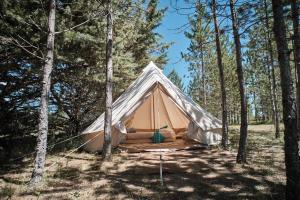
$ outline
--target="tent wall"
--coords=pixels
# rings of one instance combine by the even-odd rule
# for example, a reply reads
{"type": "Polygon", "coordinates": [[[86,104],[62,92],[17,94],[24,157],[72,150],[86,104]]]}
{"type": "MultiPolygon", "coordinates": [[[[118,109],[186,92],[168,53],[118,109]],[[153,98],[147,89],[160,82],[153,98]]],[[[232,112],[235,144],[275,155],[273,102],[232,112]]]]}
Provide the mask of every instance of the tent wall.
{"type": "Polygon", "coordinates": [[[215,145],[220,143],[222,138],[221,133],[222,135],[222,128],[207,130],[209,131],[204,131],[196,125],[195,124],[191,122],[188,127],[188,131],[187,136],[189,139],[192,139],[199,142],[200,143],[204,144],[215,145]]]}
{"type": "Polygon", "coordinates": [[[177,129],[182,129],[187,128],[190,121],[187,116],[183,113],[172,99],[161,89],[160,90],[161,99],[163,102],[164,106],[167,111],[169,118],[171,125],[172,123],[172,128],[176,130],[177,129]]]}
{"type": "MultiPolygon", "coordinates": [[[[85,151],[92,152],[101,151],[103,147],[104,139],[104,132],[95,132],[97,133],[85,134],[83,136],[83,140],[87,142],[87,141],[91,140],[84,146],[85,151]]],[[[112,146],[114,147],[118,146],[124,137],[125,135],[121,133],[115,128],[113,128],[112,135],[112,146]]]]}

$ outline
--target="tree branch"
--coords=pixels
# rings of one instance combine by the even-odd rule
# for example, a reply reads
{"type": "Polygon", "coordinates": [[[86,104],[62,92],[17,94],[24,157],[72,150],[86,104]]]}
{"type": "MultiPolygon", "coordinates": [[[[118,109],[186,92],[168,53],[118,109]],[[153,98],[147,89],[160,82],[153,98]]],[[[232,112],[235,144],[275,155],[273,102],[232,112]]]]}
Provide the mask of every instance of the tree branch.
{"type": "Polygon", "coordinates": [[[28,46],[23,46],[23,45],[19,43],[20,42],[11,36],[10,39],[13,45],[14,45],[18,47],[19,47],[31,55],[39,59],[44,60],[45,60],[44,57],[41,57],[30,51],[26,48],[28,46]]]}
{"type": "Polygon", "coordinates": [[[97,19],[101,17],[105,17],[106,15],[107,14],[103,15],[105,12],[106,11],[103,11],[99,13],[93,17],[92,17],[89,19],[88,19],[85,21],[74,26],[67,29],[61,31],[55,32],[55,34],[59,34],[65,32],[70,31],[87,23],[95,19],[97,19]]]}

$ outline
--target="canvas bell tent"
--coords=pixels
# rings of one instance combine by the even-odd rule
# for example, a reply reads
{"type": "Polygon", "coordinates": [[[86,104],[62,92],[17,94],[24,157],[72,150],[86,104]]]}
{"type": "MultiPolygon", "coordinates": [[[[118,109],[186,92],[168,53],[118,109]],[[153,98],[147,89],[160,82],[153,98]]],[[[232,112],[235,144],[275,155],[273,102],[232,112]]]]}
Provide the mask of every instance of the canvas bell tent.
{"type": "MultiPolygon", "coordinates": [[[[128,88],[113,104],[112,111],[112,142],[113,146],[117,146],[121,143],[133,144],[154,143],[153,137],[155,130],[165,127],[158,131],[163,138],[162,142],[172,142],[179,138],[187,140],[193,140],[206,145],[214,145],[219,143],[221,139],[221,129],[222,125],[220,120],[210,114],[189,98],[171,82],[153,62],[150,62],[143,70],[141,74],[128,88]]],[[[82,132],[83,138],[86,142],[85,149],[89,151],[98,151],[102,149],[104,136],[104,113],[82,132]]]]}

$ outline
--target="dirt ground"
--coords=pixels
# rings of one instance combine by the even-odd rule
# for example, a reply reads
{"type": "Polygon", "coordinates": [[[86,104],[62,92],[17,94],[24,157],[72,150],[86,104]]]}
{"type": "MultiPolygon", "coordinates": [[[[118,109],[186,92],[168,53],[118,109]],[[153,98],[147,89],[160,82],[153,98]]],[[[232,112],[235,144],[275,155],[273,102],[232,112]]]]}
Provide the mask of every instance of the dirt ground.
{"type": "Polygon", "coordinates": [[[161,186],[159,175],[159,152],[151,152],[133,153],[121,152],[114,154],[112,162],[101,162],[101,155],[75,152],[66,157],[69,152],[60,153],[55,155],[49,155],[47,159],[45,180],[43,185],[35,191],[30,190],[26,187],[32,171],[32,158],[27,158],[18,163],[4,165],[0,167],[0,199],[119,199],[186,199],[190,200],[199,199],[284,199],[284,186],[285,182],[282,138],[275,141],[272,125],[256,125],[249,127],[248,154],[248,164],[242,166],[235,163],[238,134],[237,127],[231,127],[231,151],[223,151],[218,148],[174,151],[163,152],[163,175],[164,185],[161,186]]]}

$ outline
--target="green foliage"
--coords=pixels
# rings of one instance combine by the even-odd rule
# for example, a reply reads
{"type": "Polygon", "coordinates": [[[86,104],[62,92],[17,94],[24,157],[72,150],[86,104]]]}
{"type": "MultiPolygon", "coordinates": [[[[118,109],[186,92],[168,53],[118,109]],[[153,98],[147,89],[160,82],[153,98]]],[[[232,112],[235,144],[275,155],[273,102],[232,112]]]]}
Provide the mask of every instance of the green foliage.
{"type": "Polygon", "coordinates": [[[178,74],[175,70],[173,70],[169,73],[168,78],[182,91],[184,91],[184,86],[182,82],[182,80],[178,74]]]}
{"type": "MultiPolygon", "coordinates": [[[[266,123],[272,121],[272,101],[270,89],[271,85],[270,72],[270,56],[267,47],[267,33],[271,33],[273,30],[266,30],[265,21],[265,12],[263,6],[253,6],[259,2],[252,2],[250,3],[244,2],[237,6],[237,11],[241,34],[241,38],[248,38],[242,42],[248,44],[244,46],[243,58],[246,95],[248,100],[249,120],[256,120],[266,123]],[[249,18],[260,22],[249,26],[249,18]]],[[[217,65],[214,30],[212,30],[211,13],[210,8],[204,4],[196,3],[196,12],[189,18],[190,30],[185,33],[186,37],[190,40],[190,44],[188,48],[188,52],[181,56],[189,63],[189,69],[191,81],[187,87],[187,92],[192,98],[195,101],[212,113],[220,118],[221,114],[219,76],[217,65]]],[[[222,29],[228,29],[227,24],[222,22],[220,26],[221,38],[221,47],[227,96],[228,118],[229,123],[234,124],[239,123],[240,107],[238,86],[234,49],[231,38],[231,32],[226,32],[222,29]]],[[[279,85],[279,71],[276,65],[276,49],[273,49],[273,54],[275,69],[275,76],[277,88],[277,97],[279,103],[281,99],[281,93],[279,85]]],[[[224,16],[218,16],[220,20],[224,20],[224,16]]],[[[270,24],[272,24],[272,18],[270,18],[270,24]]],[[[279,105],[279,111],[283,109],[279,105]]]]}
{"type": "MultiPolygon", "coordinates": [[[[191,80],[187,88],[187,93],[191,96],[193,100],[218,117],[221,118],[221,110],[220,95],[221,95],[219,79],[219,73],[217,65],[217,61],[215,43],[215,37],[210,25],[211,22],[210,17],[210,9],[201,4],[197,4],[195,14],[189,19],[191,27],[190,31],[185,33],[186,37],[190,40],[190,45],[188,48],[188,53],[183,54],[183,58],[189,63],[189,71],[191,80]]],[[[231,43],[226,35],[221,35],[222,55],[227,96],[227,101],[229,117],[229,120],[234,120],[235,116],[239,115],[239,99],[238,86],[235,68],[234,53],[229,50],[233,48],[231,43]]]]}
{"type": "MultiPolygon", "coordinates": [[[[247,50],[245,53],[246,66],[245,69],[245,78],[247,85],[249,101],[249,109],[252,110],[251,116],[251,120],[255,120],[256,123],[267,123],[272,121],[272,114],[271,73],[271,62],[270,53],[268,50],[268,34],[270,34],[272,41],[272,50],[273,54],[275,74],[276,94],[278,102],[281,102],[281,96],[280,83],[279,70],[276,63],[276,49],[273,48],[276,46],[273,39],[272,30],[266,30],[266,22],[262,21],[261,23],[256,24],[249,29],[248,34],[249,41],[247,44],[247,50]]],[[[265,16],[265,9],[258,7],[255,12],[260,16],[263,17],[265,16]]],[[[281,103],[276,103],[279,109],[279,111],[282,110],[281,103]]],[[[270,25],[272,25],[272,17],[270,20],[270,25]]],[[[270,9],[266,11],[271,12],[270,9]]]]}
{"type": "MultiPolygon", "coordinates": [[[[50,138],[54,135],[63,133],[73,135],[79,132],[99,116],[104,109],[105,87],[106,27],[105,6],[103,1],[91,0],[87,1],[79,0],[58,1],[57,8],[55,32],[57,31],[55,42],[54,69],[52,75],[50,100],[49,105],[50,114],[49,121],[50,138]]],[[[16,2],[5,0],[0,2],[0,10],[1,14],[0,27],[0,105],[1,109],[0,118],[1,123],[0,130],[0,135],[18,136],[36,133],[37,117],[41,84],[41,74],[46,50],[48,5],[43,1],[32,0],[16,2]]],[[[162,36],[156,33],[156,29],[160,24],[166,9],[158,9],[158,0],[142,1],[122,1],[113,1],[114,16],[113,53],[114,77],[113,82],[113,97],[117,98],[137,76],[145,65],[151,60],[161,65],[166,63],[166,51],[169,45],[161,42],[162,36]]]]}
{"type": "Polygon", "coordinates": [[[167,61],[167,56],[166,51],[170,45],[170,44],[163,43],[160,41],[162,37],[159,33],[155,32],[155,29],[160,25],[165,13],[168,8],[158,9],[159,0],[149,0],[146,6],[144,13],[140,13],[137,15],[137,19],[134,24],[137,29],[137,37],[134,44],[132,46],[133,55],[135,63],[137,63],[139,67],[137,69],[139,70],[149,63],[151,61],[155,62],[158,66],[162,67],[167,61]]]}
{"type": "Polygon", "coordinates": [[[208,82],[207,69],[208,62],[207,58],[211,55],[211,45],[208,41],[212,39],[212,35],[208,33],[210,33],[210,28],[206,25],[209,23],[206,17],[206,10],[204,4],[197,4],[195,14],[189,18],[189,22],[191,26],[190,32],[185,32],[185,36],[190,40],[190,45],[187,50],[189,51],[181,56],[185,59],[185,61],[189,62],[189,69],[191,80],[190,84],[187,88],[187,92],[192,98],[195,101],[202,105],[206,106],[206,97],[209,92],[207,82],[208,82]]]}

